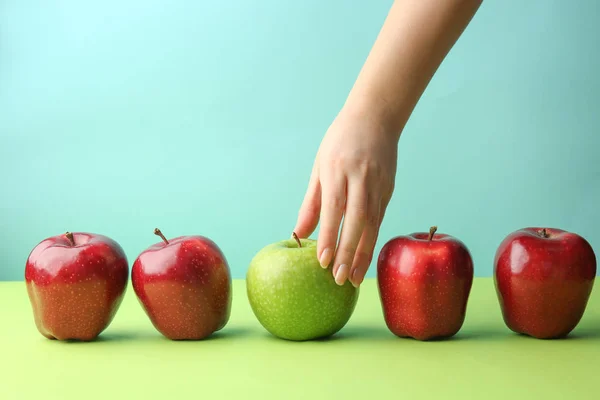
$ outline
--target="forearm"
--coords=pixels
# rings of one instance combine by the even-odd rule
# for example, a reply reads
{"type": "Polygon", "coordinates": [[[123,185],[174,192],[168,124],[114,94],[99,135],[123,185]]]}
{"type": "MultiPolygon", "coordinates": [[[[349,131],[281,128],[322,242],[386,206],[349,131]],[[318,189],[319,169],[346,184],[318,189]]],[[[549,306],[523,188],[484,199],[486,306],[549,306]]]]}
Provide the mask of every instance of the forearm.
{"type": "Polygon", "coordinates": [[[389,134],[398,139],[402,130],[414,108],[438,67],[462,33],[480,6],[482,0],[396,0],[391,8],[377,39],[348,97],[344,109],[359,113],[369,112],[369,118],[376,118],[389,134]]]}

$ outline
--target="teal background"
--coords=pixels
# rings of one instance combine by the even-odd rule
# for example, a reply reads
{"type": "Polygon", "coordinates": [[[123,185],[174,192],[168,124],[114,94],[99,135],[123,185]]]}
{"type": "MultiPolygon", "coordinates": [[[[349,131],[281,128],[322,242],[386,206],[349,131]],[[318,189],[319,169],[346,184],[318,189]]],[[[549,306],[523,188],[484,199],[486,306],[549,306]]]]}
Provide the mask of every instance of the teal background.
{"type": "MultiPolygon", "coordinates": [[[[243,277],[250,259],[263,245],[290,237],[319,142],[344,101],[393,1],[346,2],[341,0],[196,2],[192,1],[59,1],[5,0],[0,3],[0,168],[2,191],[0,198],[0,280],[22,280],[27,253],[43,238],[69,230],[98,232],[112,237],[124,247],[132,263],[139,252],[157,240],[152,228],[160,227],[166,235],[201,234],[213,238],[226,253],[235,278],[243,277]]],[[[529,225],[555,226],[581,233],[599,252],[600,146],[600,56],[598,48],[600,4],[595,1],[487,1],[442,65],[413,114],[400,141],[396,192],[388,209],[376,251],[392,236],[430,228],[431,224],[462,239],[472,251],[478,276],[490,276],[495,248],[508,232],[529,225]]],[[[374,277],[374,263],[368,276],[374,277]]]]}

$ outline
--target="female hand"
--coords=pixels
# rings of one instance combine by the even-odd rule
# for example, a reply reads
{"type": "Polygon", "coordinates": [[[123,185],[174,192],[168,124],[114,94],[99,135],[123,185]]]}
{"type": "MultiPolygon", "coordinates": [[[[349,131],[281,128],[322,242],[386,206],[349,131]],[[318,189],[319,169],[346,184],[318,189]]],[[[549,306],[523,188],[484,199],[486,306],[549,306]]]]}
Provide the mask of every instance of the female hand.
{"type": "Polygon", "coordinates": [[[350,93],[345,106],[328,130],[317,153],[309,184],[299,215],[295,232],[299,237],[308,237],[315,229],[320,219],[321,226],[318,239],[317,252],[321,266],[331,266],[336,282],[341,285],[349,278],[354,287],[360,285],[371,262],[379,229],[394,188],[397,159],[397,146],[400,134],[420,97],[437,69],[481,4],[482,0],[395,0],[377,39],[350,93]],[[338,243],[338,235],[342,218],[343,223],[338,243]]]}
{"type": "Polygon", "coordinates": [[[332,267],[332,272],[338,285],[343,285],[348,278],[356,288],[361,284],[371,262],[380,226],[393,192],[396,171],[398,135],[387,130],[377,117],[362,111],[345,109],[339,114],[326,133],[317,154],[307,191],[298,216],[295,232],[300,238],[306,238],[312,234],[320,220],[320,228],[317,244],[317,255],[323,268],[332,267]]]}

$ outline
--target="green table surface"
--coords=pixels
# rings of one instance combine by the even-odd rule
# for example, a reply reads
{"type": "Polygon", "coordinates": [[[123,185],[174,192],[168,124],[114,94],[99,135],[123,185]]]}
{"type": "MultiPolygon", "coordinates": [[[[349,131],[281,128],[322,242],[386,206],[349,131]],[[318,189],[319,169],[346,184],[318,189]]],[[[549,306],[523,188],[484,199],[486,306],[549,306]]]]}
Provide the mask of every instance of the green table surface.
{"type": "Polygon", "coordinates": [[[363,284],[355,313],[345,328],[331,339],[313,342],[290,342],[273,338],[262,328],[254,317],[247,301],[244,281],[234,281],[234,300],[230,322],[221,332],[206,340],[195,342],[173,342],[161,337],[146,318],[130,287],[115,319],[96,342],[86,343],[50,341],[42,337],[35,328],[24,284],[20,282],[0,282],[1,348],[0,399],[217,399],[373,399],[377,398],[432,399],[600,399],[600,293],[595,289],[583,319],[568,339],[544,341],[513,334],[503,324],[491,278],[475,278],[464,327],[454,339],[440,342],[422,342],[394,337],[384,324],[374,279],[363,284]]]}

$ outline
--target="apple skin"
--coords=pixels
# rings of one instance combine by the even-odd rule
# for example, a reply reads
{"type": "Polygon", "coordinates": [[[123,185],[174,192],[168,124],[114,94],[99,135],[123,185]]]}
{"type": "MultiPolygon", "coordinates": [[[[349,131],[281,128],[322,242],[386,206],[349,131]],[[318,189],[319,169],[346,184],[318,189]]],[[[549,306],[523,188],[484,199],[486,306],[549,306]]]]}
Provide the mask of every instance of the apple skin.
{"type": "Polygon", "coordinates": [[[465,319],[467,305],[472,285],[474,273],[472,257],[466,245],[458,239],[447,234],[435,233],[436,228],[432,227],[434,235],[431,241],[428,233],[418,232],[392,238],[381,249],[377,263],[377,276],[379,293],[385,322],[389,330],[398,337],[418,339],[422,341],[449,338],[455,335],[461,328],[465,319]]]}
{"type": "Polygon", "coordinates": [[[253,312],[261,325],[273,336],[289,341],[305,341],[325,338],[333,335],[342,329],[353,314],[360,291],[347,282],[342,286],[337,285],[330,270],[321,267],[316,254],[316,240],[300,238],[301,248],[293,238],[265,246],[251,260],[246,276],[247,296],[253,312]]]}
{"type": "Polygon", "coordinates": [[[230,270],[227,260],[220,248],[209,238],[197,234],[169,239],[168,244],[161,242],[154,244],[140,253],[132,266],[132,284],[139,302],[155,328],[165,337],[172,340],[201,340],[224,328],[229,320],[231,311],[232,289],[230,270]]]}
{"type": "Polygon", "coordinates": [[[578,234],[555,228],[526,227],[513,232],[506,236],[497,249],[494,260],[494,273],[495,287],[504,321],[508,328],[514,332],[540,339],[552,339],[565,337],[577,326],[584,313],[593,288],[596,272],[596,257],[590,244],[578,234]]]}
{"type": "Polygon", "coordinates": [[[45,337],[49,339],[84,341],[93,341],[109,326],[117,312],[125,294],[128,281],[129,270],[126,255],[118,243],[104,235],[74,231],[72,235],[73,245],[69,238],[70,233],[63,234],[47,238],[34,247],[27,259],[25,270],[25,282],[37,329],[45,337]]]}

